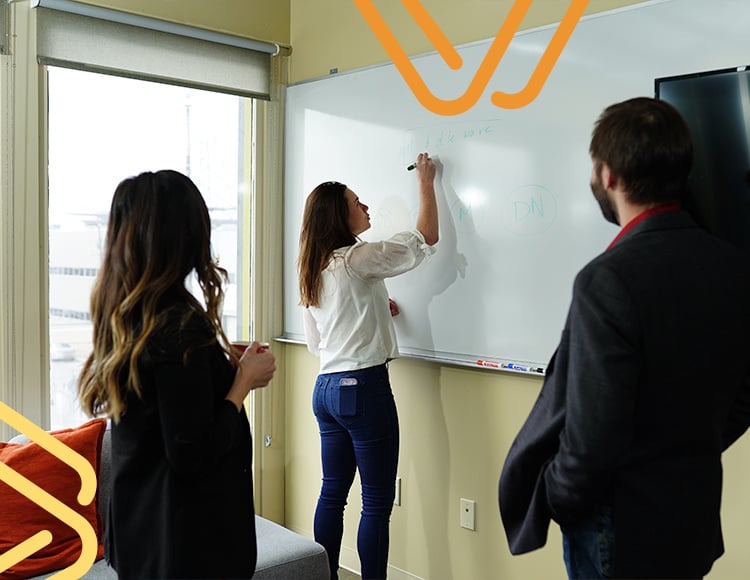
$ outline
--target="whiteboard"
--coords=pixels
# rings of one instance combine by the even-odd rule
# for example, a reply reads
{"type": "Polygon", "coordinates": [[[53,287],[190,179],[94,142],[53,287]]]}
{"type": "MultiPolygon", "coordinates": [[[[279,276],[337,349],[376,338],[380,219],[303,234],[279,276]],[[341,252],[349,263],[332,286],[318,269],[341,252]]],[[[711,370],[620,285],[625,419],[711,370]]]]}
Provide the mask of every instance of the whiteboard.
{"type": "MultiPolygon", "coordinates": [[[[489,102],[492,91],[517,92],[524,87],[555,30],[555,25],[517,33],[479,102],[460,116],[439,116],[421,106],[393,64],[357,70],[291,86],[286,90],[284,216],[284,340],[304,341],[296,268],[301,218],[306,195],[320,182],[334,180],[346,183],[370,208],[372,228],[361,237],[372,241],[415,226],[418,197],[416,174],[405,169],[424,150],[440,161],[436,185],[440,216],[440,238],[435,255],[412,272],[386,281],[390,294],[402,311],[394,320],[401,354],[456,363],[501,368],[510,361],[542,370],[559,342],[576,273],[612,241],[619,229],[605,222],[589,189],[591,166],[588,149],[593,124],[605,106],[635,96],[654,96],[654,78],[750,64],[750,3],[745,0],[663,0],[582,18],[539,96],[524,109],[502,110],[489,102]]],[[[436,52],[411,58],[412,62],[436,97],[454,99],[464,93],[492,40],[459,47],[464,67],[451,71],[436,52]]]]}

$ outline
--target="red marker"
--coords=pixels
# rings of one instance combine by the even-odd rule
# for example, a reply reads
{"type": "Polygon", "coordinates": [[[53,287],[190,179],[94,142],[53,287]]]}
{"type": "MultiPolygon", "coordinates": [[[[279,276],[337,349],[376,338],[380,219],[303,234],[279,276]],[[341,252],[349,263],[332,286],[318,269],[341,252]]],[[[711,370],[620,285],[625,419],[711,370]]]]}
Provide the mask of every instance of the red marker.
{"type": "Polygon", "coordinates": [[[499,364],[495,362],[478,359],[475,363],[479,366],[493,368],[500,368],[499,364]]]}
{"type": "Polygon", "coordinates": [[[264,343],[260,343],[260,345],[257,351],[257,353],[263,353],[267,351],[270,347],[270,344],[266,342],[262,342],[264,343]]]}

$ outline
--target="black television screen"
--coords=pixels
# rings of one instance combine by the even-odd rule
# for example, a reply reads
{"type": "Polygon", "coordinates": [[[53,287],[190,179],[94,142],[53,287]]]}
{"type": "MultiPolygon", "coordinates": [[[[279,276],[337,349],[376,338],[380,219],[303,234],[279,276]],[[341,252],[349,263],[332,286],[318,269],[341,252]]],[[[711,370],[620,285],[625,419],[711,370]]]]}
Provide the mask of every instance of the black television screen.
{"type": "Polygon", "coordinates": [[[732,242],[750,252],[750,72],[745,66],[692,74],[655,79],[655,97],[670,103],[678,109],[690,127],[694,148],[694,160],[684,207],[691,212],[698,223],[716,235],[732,242]]]}

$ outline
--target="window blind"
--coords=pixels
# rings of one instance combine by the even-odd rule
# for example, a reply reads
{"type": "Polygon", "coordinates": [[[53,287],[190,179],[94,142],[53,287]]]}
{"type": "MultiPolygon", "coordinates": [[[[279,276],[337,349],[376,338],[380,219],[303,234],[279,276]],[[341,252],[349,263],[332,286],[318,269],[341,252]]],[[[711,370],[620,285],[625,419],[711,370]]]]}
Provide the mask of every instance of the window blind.
{"type": "Polygon", "coordinates": [[[8,34],[8,5],[5,1],[0,0],[0,54],[7,54],[8,34]]]}
{"type": "Polygon", "coordinates": [[[32,0],[37,16],[37,45],[38,61],[43,64],[111,74],[251,97],[268,99],[270,93],[271,57],[279,51],[277,45],[214,32],[65,0],[32,0]]]}

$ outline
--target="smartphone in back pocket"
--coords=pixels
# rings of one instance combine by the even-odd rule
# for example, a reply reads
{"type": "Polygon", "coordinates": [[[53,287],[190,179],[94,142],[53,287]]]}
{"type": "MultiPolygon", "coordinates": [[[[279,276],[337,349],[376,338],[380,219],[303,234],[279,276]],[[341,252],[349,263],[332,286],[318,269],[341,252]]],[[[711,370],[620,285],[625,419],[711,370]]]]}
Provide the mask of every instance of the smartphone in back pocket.
{"type": "Polygon", "coordinates": [[[357,414],[358,391],[358,379],[351,377],[345,377],[340,379],[339,384],[339,415],[344,416],[353,416],[357,414]]]}

